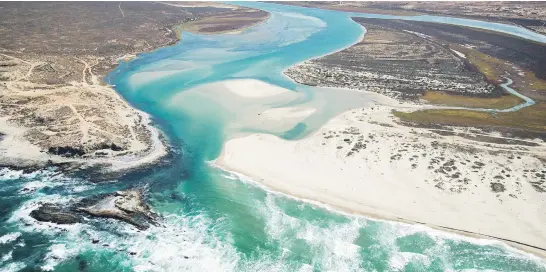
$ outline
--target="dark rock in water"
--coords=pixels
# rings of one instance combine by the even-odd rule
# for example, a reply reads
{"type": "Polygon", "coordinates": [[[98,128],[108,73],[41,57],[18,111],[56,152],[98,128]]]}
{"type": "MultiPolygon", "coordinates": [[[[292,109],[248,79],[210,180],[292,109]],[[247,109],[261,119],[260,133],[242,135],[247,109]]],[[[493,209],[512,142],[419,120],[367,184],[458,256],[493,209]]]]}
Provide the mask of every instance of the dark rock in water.
{"type": "Polygon", "coordinates": [[[76,223],[81,222],[81,218],[70,211],[58,206],[51,204],[44,204],[39,208],[31,212],[30,216],[39,221],[46,222],[50,222],[60,224],[72,224],[76,223]]]}
{"type": "Polygon", "coordinates": [[[142,190],[132,189],[131,190],[119,191],[111,194],[107,194],[83,200],[78,204],[76,210],[80,211],[92,216],[117,219],[133,225],[141,230],[147,229],[151,225],[157,225],[156,220],[158,216],[153,212],[145,201],[142,190]]]}
{"type": "MultiPolygon", "coordinates": [[[[159,216],[153,212],[144,199],[143,191],[138,189],[129,189],[131,190],[119,191],[114,193],[97,195],[75,202],[62,206],[55,204],[44,204],[37,209],[31,212],[30,216],[39,221],[61,224],[72,224],[82,222],[82,218],[87,216],[109,218],[119,220],[131,224],[141,230],[145,230],[151,225],[157,225],[156,221],[159,216]]],[[[93,244],[99,243],[99,239],[92,239],[93,244]]]]}
{"type": "Polygon", "coordinates": [[[97,239],[92,239],[92,243],[95,244],[99,243],[99,240],[97,239]]]}

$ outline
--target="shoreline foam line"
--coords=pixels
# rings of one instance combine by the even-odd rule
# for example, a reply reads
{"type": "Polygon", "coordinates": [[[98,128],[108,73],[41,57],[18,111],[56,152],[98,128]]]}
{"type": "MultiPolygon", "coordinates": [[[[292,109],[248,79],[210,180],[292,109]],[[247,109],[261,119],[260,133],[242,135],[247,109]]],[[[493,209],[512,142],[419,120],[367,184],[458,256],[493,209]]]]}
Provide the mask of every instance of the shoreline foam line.
{"type": "Polygon", "coordinates": [[[246,174],[217,163],[217,159],[206,163],[210,166],[235,176],[238,181],[260,188],[267,192],[300,202],[303,202],[315,207],[337,214],[353,218],[359,218],[379,222],[417,228],[424,227],[423,231],[427,232],[427,234],[438,234],[443,238],[455,239],[483,245],[497,245],[516,253],[523,254],[536,260],[541,261],[546,257],[546,249],[541,247],[531,245],[512,240],[469,231],[416,221],[399,217],[381,216],[377,214],[369,214],[360,212],[340,206],[311,199],[281,190],[272,186],[265,184],[246,174]]]}

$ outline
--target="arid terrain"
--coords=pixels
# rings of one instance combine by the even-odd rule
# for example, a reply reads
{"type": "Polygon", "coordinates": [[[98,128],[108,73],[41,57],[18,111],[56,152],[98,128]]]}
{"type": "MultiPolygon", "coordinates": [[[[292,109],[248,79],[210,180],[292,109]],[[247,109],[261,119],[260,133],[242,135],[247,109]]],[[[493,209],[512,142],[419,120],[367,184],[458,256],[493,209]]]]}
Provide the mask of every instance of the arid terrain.
{"type": "Polygon", "coordinates": [[[60,162],[87,159],[84,161],[112,164],[123,161],[121,168],[148,162],[165,154],[166,149],[160,138],[160,132],[152,126],[147,115],[134,109],[103,81],[103,76],[114,69],[118,62],[134,58],[137,54],[174,43],[180,38],[180,30],[213,33],[241,30],[262,21],[269,15],[265,12],[216,3],[184,3],[183,7],[174,3],[144,2],[89,2],[79,3],[57,2],[5,2],[0,5],[0,35],[9,39],[0,39],[0,131],[2,138],[0,145],[0,163],[6,165],[30,164],[49,161],[60,162]]]}
{"type": "Polygon", "coordinates": [[[260,135],[253,135],[228,142],[224,151],[230,158],[221,165],[247,174],[277,189],[311,199],[324,199],[348,210],[373,214],[379,207],[385,217],[422,223],[470,235],[479,234],[503,240],[524,249],[544,253],[544,237],[537,228],[543,220],[537,211],[544,202],[545,174],[546,104],[546,45],[500,33],[472,28],[437,23],[359,18],[352,18],[368,30],[362,41],[344,50],[299,64],[286,70],[285,74],[300,83],[316,86],[341,87],[380,93],[395,99],[399,105],[380,102],[378,107],[350,111],[334,118],[318,132],[294,144],[260,135]],[[525,102],[523,98],[510,93],[501,86],[508,78],[514,82],[509,86],[535,103],[514,111],[505,111],[525,102]],[[298,179],[284,175],[292,164],[303,174],[298,179]],[[397,211],[383,201],[389,197],[397,202],[402,209],[397,211]],[[300,184],[313,184],[306,188],[314,192],[293,189],[300,184]],[[522,221],[529,228],[525,233],[535,233],[530,236],[521,235],[522,221]],[[271,158],[261,160],[253,155],[269,152],[271,158]],[[329,181],[334,179],[345,181],[332,185],[329,181]],[[503,222],[501,227],[492,222],[503,222]]]}
{"type": "Polygon", "coordinates": [[[499,85],[509,78],[513,80],[511,87],[526,96],[535,100],[536,104],[514,112],[492,113],[458,109],[430,109],[408,113],[399,111],[394,113],[408,124],[424,126],[445,125],[474,126],[511,135],[532,138],[545,138],[546,126],[544,115],[546,84],[543,65],[546,61],[546,45],[521,39],[508,35],[470,28],[434,23],[374,19],[354,18],[368,30],[363,40],[352,47],[324,57],[308,61],[289,69],[285,73],[298,82],[310,85],[353,88],[377,92],[402,100],[410,100],[416,103],[457,107],[506,109],[521,104],[523,100],[504,91],[499,85]]]}
{"type": "Polygon", "coordinates": [[[192,12],[198,12],[197,16],[186,20],[181,24],[174,27],[175,32],[178,34],[182,31],[205,34],[215,34],[224,33],[235,34],[251,26],[265,21],[269,15],[267,12],[259,10],[226,4],[211,2],[197,2],[190,1],[186,2],[164,2],[164,4],[182,8],[187,11],[192,12]]]}
{"type": "Polygon", "coordinates": [[[501,95],[503,90],[495,90],[494,86],[485,82],[479,73],[466,68],[464,61],[448,49],[434,41],[424,39],[417,35],[410,32],[398,31],[378,25],[365,24],[367,32],[363,40],[350,48],[324,57],[306,62],[299,66],[288,69],[285,73],[298,82],[308,84],[333,87],[343,87],[373,91],[397,98],[404,99],[417,99],[428,90],[447,91],[454,93],[479,96],[501,95]]]}
{"type": "Polygon", "coordinates": [[[385,2],[371,1],[360,2],[352,1],[343,2],[339,1],[335,1],[327,2],[323,1],[301,2],[296,1],[292,2],[284,2],[284,4],[290,3],[290,4],[303,6],[354,12],[359,12],[381,14],[406,15],[417,15],[426,14],[450,16],[515,24],[526,27],[540,33],[546,33],[546,5],[544,2],[532,1],[476,1],[472,2],[466,1],[418,1],[412,2],[390,1],[385,2]]]}
{"type": "Polygon", "coordinates": [[[546,271],[546,58],[546,36],[520,27],[457,19],[452,16],[523,25],[539,32],[543,4],[455,3],[306,2],[298,4],[325,9],[313,9],[259,2],[12,2],[0,5],[0,51],[0,271],[526,271],[546,271]],[[355,18],[353,11],[401,15],[390,19],[355,18]],[[442,16],[413,18],[403,17],[418,14],[434,14],[442,16]]]}

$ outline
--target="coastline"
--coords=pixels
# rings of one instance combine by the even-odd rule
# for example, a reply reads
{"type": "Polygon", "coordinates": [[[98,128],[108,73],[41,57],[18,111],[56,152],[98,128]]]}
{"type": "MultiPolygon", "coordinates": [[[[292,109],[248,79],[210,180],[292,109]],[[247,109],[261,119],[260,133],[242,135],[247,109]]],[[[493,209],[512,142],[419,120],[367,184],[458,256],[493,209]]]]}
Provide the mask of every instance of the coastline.
{"type": "Polygon", "coordinates": [[[209,163],[210,166],[234,175],[244,182],[260,188],[270,193],[280,195],[287,198],[307,203],[319,208],[324,209],[337,214],[354,217],[361,217],[369,220],[395,224],[424,227],[423,230],[429,232],[434,231],[438,231],[440,235],[448,237],[452,235],[458,235],[457,239],[470,239],[471,242],[479,242],[487,244],[497,244],[503,247],[508,247],[512,250],[521,251],[534,258],[542,259],[546,257],[546,249],[539,248],[518,242],[505,239],[467,231],[411,220],[400,217],[395,217],[379,214],[381,213],[368,213],[349,208],[342,205],[338,205],[314,199],[308,198],[304,195],[300,195],[289,190],[285,190],[281,187],[275,187],[273,182],[270,184],[259,178],[251,176],[238,169],[232,169],[218,161],[221,157],[209,163]]]}
{"type": "MultiPolygon", "coordinates": [[[[335,11],[352,12],[383,15],[412,16],[430,15],[454,18],[462,18],[504,24],[521,27],[529,30],[541,35],[545,35],[545,33],[531,28],[524,24],[516,22],[519,18],[515,17],[498,17],[483,15],[455,14],[449,12],[445,12],[416,8],[411,8],[407,9],[394,7],[375,8],[375,11],[371,8],[363,6],[364,7],[351,7],[353,8],[357,8],[357,11],[351,11],[350,8],[339,8],[335,6],[321,6],[305,5],[295,2],[286,5],[291,5],[310,8],[331,10],[335,11]]],[[[282,2],[278,2],[278,4],[283,4],[282,2]]]]}
{"type": "MultiPolygon", "coordinates": [[[[41,121],[34,123],[27,121],[28,117],[17,112],[5,115],[2,119],[0,150],[0,166],[15,169],[34,169],[60,165],[63,169],[78,170],[99,167],[100,171],[113,174],[133,168],[154,163],[168,154],[166,136],[153,123],[150,115],[134,107],[111,86],[104,81],[105,74],[94,74],[92,70],[97,60],[91,57],[91,65],[85,60],[75,58],[84,64],[81,81],[72,81],[66,84],[48,86],[45,92],[34,97],[47,96],[49,103],[34,105],[30,103],[29,107],[43,107],[34,110],[33,116],[38,116],[47,122],[41,121]],[[69,108],[78,128],[63,132],[63,123],[55,123],[55,119],[67,119],[67,114],[52,117],[46,114],[57,109],[54,107],[69,108]],[[29,133],[35,133],[37,127],[45,127],[44,134],[57,134],[51,131],[57,131],[67,136],[50,143],[39,142],[29,139],[29,133]],[[119,137],[125,138],[125,148],[96,147],[104,144],[104,140],[117,143],[119,137]],[[91,138],[91,129],[112,129],[106,136],[91,138]],[[101,128],[93,122],[98,118],[102,122],[107,122],[101,128]],[[75,154],[85,148],[91,149],[83,154],[75,154]],[[67,153],[60,154],[59,148],[65,148],[67,153]],[[51,147],[46,146],[56,146],[57,151],[53,152],[51,147]],[[102,105],[102,109],[94,108],[97,104],[102,105]],[[119,127],[123,130],[114,130],[119,127]]],[[[34,59],[30,61],[3,54],[1,55],[30,66],[27,71],[20,67],[26,74],[22,78],[20,69],[11,72],[17,79],[7,82],[8,95],[25,97],[27,89],[42,88],[43,84],[27,81],[36,71],[35,67],[43,63],[34,59]]],[[[170,40],[160,47],[168,46],[175,39],[172,35],[170,40]]],[[[139,54],[147,51],[127,53],[124,57],[131,54],[139,54]]],[[[119,57],[115,63],[114,70],[119,64],[119,57]]]]}
{"type": "MultiPolygon", "coordinates": [[[[250,24],[241,28],[232,30],[219,31],[212,33],[204,32],[200,32],[198,31],[193,33],[197,33],[201,35],[220,35],[218,34],[235,35],[240,34],[250,29],[261,25],[267,22],[271,16],[269,12],[266,17],[261,21],[250,24]]],[[[181,30],[179,35],[180,37],[179,41],[180,40],[182,40],[182,32],[189,32],[186,30],[181,30]]],[[[174,26],[173,27],[173,28],[181,25],[179,24],[174,26]]]]}
{"type": "MultiPolygon", "coordinates": [[[[358,170],[363,164],[370,163],[369,159],[343,158],[334,152],[326,150],[317,142],[323,132],[329,129],[334,129],[337,123],[345,121],[356,111],[351,110],[334,118],[313,135],[294,142],[286,141],[271,135],[261,134],[252,134],[226,141],[221,154],[212,164],[216,167],[245,175],[266,188],[301,199],[319,203],[350,214],[405,223],[423,225],[440,230],[478,238],[493,239],[541,257],[546,257],[544,242],[544,233],[539,229],[542,223],[526,221],[526,230],[520,232],[520,227],[506,223],[525,219],[504,210],[514,208],[519,211],[534,210],[536,201],[523,201],[495,196],[487,192],[489,184],[480,184],[478,176],[470,179],[469,184],[476,183],[477,189],[470,189],[454,194],[440,190],[422,181],[424,174],[417,174],[398,165],[388,165],[373,162],[368,171],[381,168],[387,171],[399,172],[398,178],[392,177],[385,178],[374,174],[367,175],[365,170],[358,170]],[[463,216],[453,221],[452,212],[462,211],[463,216]],[[480,219],[482,210],[499,213],[485,215],[480,219]],[[508,225],[497,228],[493,222],[502,222],[508,225]],[[378,179],[382,182],[370,182],[369,179],[378,179]],[[436,209],[429,209],[435,205],[441,205],[436,209]],[[350,172],[344,174],[343,168],[350,172]],[[363,194],[354,194],[356,190],[363,194]],[[336,183],[332,179],[339,179],[336,183]]],[[[374,126],[388,130],[392,128],[368,124],[366,128],[374,132],[374,126]]],[[[383,140],[379,147],[388,151],[393,146],[385,145],[383,140]]],[[[524,187],[525,195],[530,196],[534,194],[524,187]]],[[[453,137],[444,137],[443,142],[453,141],[453,137]]],[[[511,169],[513,175],[523,169],[511,169]]],[[[457,157],[463,154],[455,152],[456,148],[451,150],[457,157]]],[[[502,151],[491,148],[493,153],[502,151]]],[[[383,118],[380,124],[387,124],[383,118]]],[[[417,130],[407,128],[408,132],[417,130]]]]}
{"type": "MultiPolygon", "coordinates": [[[[286,67],[282,72],[281,74],[286,78],[292,82],[297,84],[301,84],[301,83],[296,82],[296,81],[285,73],[288,70],[304,63],[307,62],[327,56],[347,49],[353,46],[363,40],[365,36],[366,32],[366,28],[363,26],[354,21],[351,16],[351,21],[352,21],[359,26],[362,31],[361,35],[353,42],[345,47],[337,49],[331,52],[326,53],[309,59],[301,61],[290,66],[291,67],[286,67]]],[[[302,85],[308,86],[304,84],[303,83],[302,85]]]]}
{"type": "MultiPolygon", "coordinates": [[[[526,221],[527,218],[512,218],[499,216],[496,221],[491,218],[489,223],[476,227],[467,220],[458,226],[442,224],[441,220],[429,221],[426,215],[422,217],[413,217],[360,203],[347,192],[339,194],[331,193],[336,185],[328,185],[317,190],[314,184],[321,176],[312,172],[322,170],[325,165],[316,164],[312,165],[309,161],[322,160],[321,156],[324,152],[317,152],[310,155],[293,154],[303,150],[307,151],[315,149],[322,151],[319,143],[307,141],[308,138],[317,138],[320,132],[330,128],[327,124],[317,132],[292,144],[275,136],[263,134],[256,134],[246,135],[225,142],[220,156],[210,164],[218,168],[247,176],[252,182],[268,190],[301,200],[310,202],[319,206],[333,207],[334,211],[340,211],[355,215],[413,224],[423,225],[439,230],[471,237],[492,239],[533,254],[542,258],[546,257],[546,249],[544,241],[544,232],[540,230],[540,224],[535,224],[530,230],[527,225],[522,232],[538,231],[543,233],[535,241],[531,235],[523,239],[517,232],[517,228],[512,229],[512,237],[503,236],[502,229],[491,231],[486,229],[488,224],[501,224],[507,221],[518,222],[519,219],[526,221]],[[286,172],[294,174],[299,171],[299,177],[304,179],[310,175],[314,177],[299,182],[297,178],[291,179],[286,172]],[[291,160],[290,156],[299,157],[300,165],[291,160]],[[281,154],[275,152],[288,146],[287,151],[281,154]],[[292,166],[288,163],[279,163],[288,159],[296,166],[292,166]],[[532,244],[537,241],[540,245],[532,244]],[[305,166],[302,171],[300,166],[305,166]]],[[[501,145],[496,145],[487,152],[517,152],[526,153],[525,148],[505,148],[501,145]]],[[[535,200],[524,204],[515,210],[526,211],[525,205],[539,205],[542,198],[537,196],[535,200]]],[[[322,57],[318,56],[287,68],[282,72],[283,76],[296,83],[296,81],[285,73],[289,69],[305,62],[322,57]]],[[[415,108],[409,103],[405,103],[392,108],[400,109],[404,108],[415,108]]],[[[397,202],[398,198],[384,195],[386,202],[397,202]]],[[[530,190],[530,179],[524,178],[522,182],[527,183],[523,186],[530,190]]],[[[449,209],[457,209],[460,203],[453,202],[449,209]]],[[[348,111],[331,120],[338,119],[352,111],[348,111]]],[[[510,205],[498,205],[504,209],[511,209],[510,205]]],[[[343,50],[343,48],[323,55],[325,56],[343,50]]],[[[355,43],[361,40],[365,34],[365,30],[355,43]]],[[[473,205],[468,205],[465,210],[471,211],[473,205]]],[[[444,137],[444,140],[454,139],[459,137],[444,137]]],[[[510,200],[497,197],[499,202],[510,200]]],[[[345,163],[339,163],[338,167],[346,167],[345,163]]],[[[491,145],[486,144],[480,148],[486,149],[491,145]]],[[[480,180],[475,177],[471,182],[480,180]]],[[[336,172],[337,176],[341,176],[341,172],[336,172]]],[[[491,177],[492,185],[496,181],[491,177]]],[[[419,193],[428,193],[427,189],[419,193]]],[[[426,208],[426,205],[414,208],[426,208]]],[[[460,201],[465,202],[464,196],[460,201]]],[[[533,194],[537,192],[525,192],[533,194]]],[[[496,213],[494,208],[491,212],[496,213]]]]}
{"type": "Polygon", "coordinates": [[[87,163],[98,165],[105,164],[110,165],[107,170],[115,172],[123,170],[127,170],[155,163],[169,154],[168,147],[168,139],[164,132],[156,126],[151,119],[151,116],[147,113],[133,107],[145,121],[144,123],[147,129],[151,134],[151,138],[150,136],[151,143],[142,154],[132,154],[128,156],[122,156],[118,158],[104,158],[106,159],[97,158],[89,159],[87,163]]]}
{"type": "MultiPolygon", "coordinates": [[[[132,116],[119,115],[117,122],[130,124],[134,122],[139,131],[133,132],[131,127],[131,135],[123,135],[127,137],[134,137],[138,133],[137,137],[147,137],[142,141],[132,145],[127,149],[120,152],[112,152],[108,150],[109,155],[96,155],[94,151],[83,156],[63,156],[46,152],[43,147],[31,142],[23,137],[33,128],[3,121],[3,129],[0,129],[0,134],[5,141],[0,142],[0,166],[15,169],[32,168],[32,169],[52,166],[63,166],[63,169],[83,169],[95,167],[99,167],[101,172],[116,173],[146,165],[153,164],[168,155],[168,140],[166,134],[153,124],[152,118],[149,114],[134,107],[116,91],[115,86],[107,84],[104,79],[107,74],[116,69],[120,63],[134,60],[141,54],[173,45],[181,40],[175,29],[179,24],[163,26],[167,31],[164,36],[167,40],[156,46],[148,45],[140,51],[129,51],[107,58],[112,64],[109,70],[102,70],[95,76],[92,70],[96,63],[89,64],[84,60],[78,60],[85,65],[82,82],[71,82],[66,84],[72,88],[80,88],[84,90],[104,93],[132,112],[132,116]]],[[[27,79],[32,73],[35,66],[41,65],[41,62],[27,61],[6,55],[31,67],[28,72],[23,78],[19,74],[15,74],[17,78],[27,79]]],[[[266,22],[270,16],[269,12],[266,17],[259,22],[250,25],[238,26],[234,29],[232,34],[239,33],[257,25],[266,22]]],[[[226,34],[223,32],[204,33],[207,34],[226,34]]],[[[24,81],[24,87],[34,84],[24,81]]],[[[226,5],[236,10],[238,6],[226,5]]],[[[18,79],[12,84],[19,84],[18,79]]],[[[207,7],[215,4],[210,2],[207,7]]],[[[170,4],[160,2],[160,4],[168,5],[170,4]]],[[[5,118],[11,118],[8,114],[5,118]]]]}
{"type": "Polygon", "coordinates": [[[3,140],[0,145],[0,151],[3,155],[0,159],[0,166],[10,168],[37,168],[55,165],[63,165],[72,164],[67,168],[87,168],[97,166],[104,166],[104,170],[108,172],[117,172],[134,168],[154,163],[168,154],[168,140],[162,131],[156,127],[148,114],[129,105],[113,88],[101,86],[103,88],[116,95],[133,110],[142,122],[141,124],[146,132],[150,134],[150,144],[142,150],[138,150],[135,152],[128,150],[126,155],[106,157],[92,157],[88,158],[82,157],[65,157],[57,155],[44,153],[38,146],[31,143],[22,137],[29,128],[20,127],[3,122],[2,129],[4,133],[3,140]]]}
{"type": "MultiPolygon", "coordinates": [[[[402,126],[393,115],[393,109],[410,111],[418,108],[365,89],[300,87],[301,91],[291,91],[280,72],[291,63],[350,43],[360,32],[349,21],[327,16],[323,19],[340,34],[310,36],[306,45],[319,45],[326,37],[329,47],[289,46],[285,43],[314,30],[318,25],[313,22],[310,29],[285,36],[282,32],[305,24],[299,15],[277,25],[272,15],[272,27],[261,27],[236,36],[206,37],[205,43],[189,41],[138,57],[131,65],[120,64],[113,72],[109,69],[94,70],[112,84],[105,86],[93,73],[94,59],[84,58],[83,83],[81,65],[76,66],[76,84],[59,92],[53,92],[56,98],[75,90],[91,96],[107,95],[107,99],[88,99],[79,101],[67,95],[54,103],[71,106],[69,121],[93,128],[101,113],[108,114],[106,128],[108,146],[89,145],[89,140],[100,143],[92,130],[79,129],[85,133],[28,141],[46,149],[56,147],[55,154],[71,155],[58,150],[68,145],[85,152],[88,162],[38,168],[0,169],[4,185],[1,191],[5,221],[0,230],[2,244],[0,268],[56,270],[223,271],[384,271],[509,270],[546,271],[543,251],[505,239],[462,231],[461,225],[479,228],[481,223],[471,222],[483,210],[484,221],[494,220],[497,231],[506,225],[508,238],[515,233],[514,225],[521,224],[521,235],[528,244],[531,236],[539,242],[543,240],[541,209],[525,203],[541,199],[532,186],[546,189],[546,182],[534,184],[535,174],[546,173],[546,144],[538,140],[506,140],[502,136],[468,128],[418,128],[402,126]],[[247,40],[245,34],[281,35],[260,46],[262,36],[247,40]],[[533,175],[519,187],[510,180],[524,174],[533,175]],[[113,160],[109,174],[103,164],[109,163],[106,156],[113,160]],[[523,220],[506,210],[522,212],[523,220]],[[99,157],[94,167],[87,168],[95,156],[99,157]],[[191,60],[197,60],[195,71],[191,71],[191,60]],[[466,202],[458,213],[458,200],[466,202]],[[278,54],[271,55],[270,48],[278,48],[278,54]],[[74,145],[74,139],[81,139],[82,146],[74,145]],[[126,149],[143,151],[131,154],[126,149]],[[536,211],[536,218],[526,219],[536,211]]],[[[114,3],[112,8],[124,18],[133,18],[129,7],[122,11],[122,3],[114,3]]],[[[26,86],[26,81],[7,86],[19,94],[26,86]]],[[[37,59],[23,57],[33,68],[37,59]]],[[[55,119],[51,117],[45,124],[50,127],[55,119]]],[[[37,115],[42,118],[61,115],[37,115]]]]}

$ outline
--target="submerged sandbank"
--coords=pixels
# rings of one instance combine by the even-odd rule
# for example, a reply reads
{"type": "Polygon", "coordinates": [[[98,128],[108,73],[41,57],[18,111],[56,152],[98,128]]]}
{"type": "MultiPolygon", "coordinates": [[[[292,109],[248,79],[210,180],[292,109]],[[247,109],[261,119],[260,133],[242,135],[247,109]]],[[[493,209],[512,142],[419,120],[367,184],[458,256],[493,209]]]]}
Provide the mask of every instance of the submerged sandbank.
{"type": "Polygon", "coordinates": [[[301,136],[320,127],[327,120],[333,116],[348,109],[375,103],[374,101],[381,101],[385,103],[393,103],[394,100],[371,93],[359,92],[345,89],[325,88],[315,88],[311,91],[294,91],[254,79],[236,79],[204,84],[179,93],[165,102],[165,106],[191,116],[190,120],[200,120],[199,123],[215,124],[223,129],[222,133],[227,139],[254,132],[261,132],[280,136],[299,125],[307,128],[296,136],[301,136]]]}

